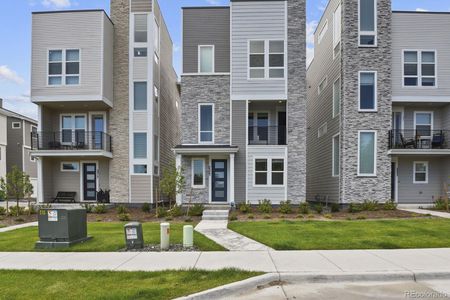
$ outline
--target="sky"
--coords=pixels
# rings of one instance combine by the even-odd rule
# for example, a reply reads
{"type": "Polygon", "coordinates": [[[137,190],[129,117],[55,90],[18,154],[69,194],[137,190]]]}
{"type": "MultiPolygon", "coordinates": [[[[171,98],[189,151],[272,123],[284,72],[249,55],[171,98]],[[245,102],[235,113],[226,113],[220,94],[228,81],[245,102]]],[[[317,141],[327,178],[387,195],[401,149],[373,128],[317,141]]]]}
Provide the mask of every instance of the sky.
{"type": "MultiPolygon", "coordinates": [[[[37,118],[37,107],[30,102],[30,72],[31,42],[31,12],[37,11],[103,8],[109,15],[109,6],[110,0],[0,0],[0,98],[4,99],[3,107],[33,118],[37,118]]],[[[174,63],[175,69],[180,75],[181,67],[181,7],[189,6],[222,5],[229,5],[229,0],[159,0],[160,5],[174,43],[174,63]]],[[[429,11],[450,11],[450,0],[392,0],[393,10],[429,11]]],[[[329,0],[307,0],[307,52],[309,61],[313,56],[313,33],[329,0]]]]}

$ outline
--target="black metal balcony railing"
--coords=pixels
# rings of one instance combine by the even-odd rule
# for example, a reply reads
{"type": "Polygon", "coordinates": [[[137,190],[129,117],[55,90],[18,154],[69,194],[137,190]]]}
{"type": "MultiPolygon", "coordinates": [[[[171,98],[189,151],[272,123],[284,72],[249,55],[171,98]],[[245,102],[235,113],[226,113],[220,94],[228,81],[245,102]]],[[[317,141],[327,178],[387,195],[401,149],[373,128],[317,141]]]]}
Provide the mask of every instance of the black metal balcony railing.
{"type": "Polygon", "coordinates": [[[450,131],[446,130],[412,129],[405,129],[401,130],[389,130],[389,148],[392,149],[450,149],[449,146],[448,140],[450,137],[450,131]]]}
{"type": "Polygon", "coordinates": [[[248,126],[248,145],[286,145],[286,126],[248,126]]]}
{"type": "Polygon", "coordinates": [[[56,132],[35,132],[31,133],[31,142],[33,150],[102,150],[112,152],[112,139],[110,135],[99,131],[91,132],[83,130],[64,130],[56,132]]]}

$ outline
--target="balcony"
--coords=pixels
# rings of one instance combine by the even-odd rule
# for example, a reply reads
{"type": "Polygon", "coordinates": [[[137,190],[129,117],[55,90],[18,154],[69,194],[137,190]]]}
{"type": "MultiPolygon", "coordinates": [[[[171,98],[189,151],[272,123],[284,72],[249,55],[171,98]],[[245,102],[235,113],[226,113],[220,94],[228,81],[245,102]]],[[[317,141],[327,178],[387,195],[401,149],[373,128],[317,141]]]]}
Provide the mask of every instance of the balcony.
{"type": "Polygon", "coordinates": [[[450,130],[440,130],[418,129],[405,129],[401,130],[389,130],[389,144],[390,154],[415,154],[413,153],[422,154],[450,154],[450,145],[448,141],[450,137],[450,130]]]}
{"type": "Polygon", "coordinates": [[[286,132],[286,126],[248,126],[248,145],[287,145],[286,132]]]}
{"type": "Polygon", "coordinates": [[[94,155],[98,155],[104,153],[109,153],[104,156],[112,157],[112,137],[106,133],[99,131],[95,131],[91,132],[83,130],[62,130],[64,131],[48,132],[37,132],[31,133],[31,146],[34,153],[68,153],[75,155],[80,155],[85,152],[90,152],[94,155]]]}

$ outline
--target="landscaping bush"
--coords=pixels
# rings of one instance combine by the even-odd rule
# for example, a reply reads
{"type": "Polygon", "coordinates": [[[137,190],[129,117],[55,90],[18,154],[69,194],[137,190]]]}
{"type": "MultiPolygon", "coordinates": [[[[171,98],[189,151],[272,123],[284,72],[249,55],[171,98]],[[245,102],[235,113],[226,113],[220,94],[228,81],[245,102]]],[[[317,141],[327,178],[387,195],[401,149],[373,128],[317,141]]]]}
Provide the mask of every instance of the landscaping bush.
{"type": "Polygon", "coordinates": [[[97,214],[105,214],[107,212],[107,208],[105,204],[100,204],[96,205],[93,209],[93,212],[97,214]]]}
{"type": "Polygon", "coordinates": [[[267,214],[265,214],[263,218],[266,219],[270,219],[271,217],[271,215],[267,214]]]}
{"type": "Polygon", "coordinates": [[[319,214],[321,214],[323,211],[323,206],[320,202],[319,204],[315,205],[315,211],[319,214]]]}
{"type": "Polygon", "coordinates": [[[167,216],[165,219],[165,221],[171,221],[174,219],[170,216],[167,216]]]}
{"type": "Polygon", "coordinates": [[[82,204],[83,207],[86,211],[86,213],[92,213],[93,209],[93,205],[89,204],[90,203],[88,203],[82,204]]]}
{"type": "Polygon", "coordinates": [[[336,213],[340,211],[340,207],[338,203],[332,203],[331,206],[331,211],[332,213],[336,213]]]}
{"type": "Polygon", "coordinates": [[[285,201],[281,201],[280,203],[280,207],[279,209],[280,213],[284,214],[288,214],[292,213],[292,207],[290,199],[285,201]]]}
{"type": "Polygon", "coordinates": [[[167,211],[168,210],[163,207],[158,207],[156,210],[156,217],[158,218],[162,218],[166,217],[168,213],[167,211]]]}
{"type": "Polygon", "coordinates": [[[175,204],[171,210],[170,208],[169,215],[172,217],[178,217],[183,215],[183,210],[181,206],[175,204]]]}
{"type": "Polygon", "coordinates": [[[202,216],[202,214],[205,209],[203,204],[194,204],[189,210],[189,216],[202,216]]]}
{"type": "Polygon", "coordinates": [[[365,220],[366,218],[367,217],[363,215],[359,215],[358,217],[357,215],[357,220],[365,220]]]}
{"type": "Polygon", "coordinates": [[[239,218],[237,218],[237,214],[234,212],[230,214],[229,219],[231,221],[235,221],[239,218]]]}
{"type": "Polygon", "coordinates": [[[122,221],[130,221],[130,214],[128,213],[119,213],[118,216],[119,220],[122,221]]]}
{"type": "Polygon", "coordinates": [[[6,213],[6,209],[4,207],[0,207],[0,215],[5,215],[6,213]]]}
{"type": "Polygon", "coordinates": [[[246,203],[241,203],[238,208],[240,211],[241,212],[244,214],[251,212],[251,205],[246,203]]]}
{"type": "Polygon", "coordinates": [[[306,202],[304,202],[299,205],[299,213],[302,214],[309,214],[309,204],[306,202]]]}
{"type": "Polygon", "coordinates": [[[9,215],[13,216],[17,216],[22,215],[26,212],[25,211],[24,207],[16,206],[10,206],[9,209],[9,215]]]}
{"type": "Polygon", "coordinates": [[[151,211],[151,207],[149,203],[144,203],[141,208],[142,211],[146,213],[150,213],[151,211]]]}
{"type": "Polygon", "coordinates": [[[361,209],[364,211],[377,211],[379,209],[379,205],[378,201],[374,200],[364,200],[364,201],[361,205],[361,209]]]}
{"type": "Polygon", "coordinates": [[[187,217],[184,221],[188,223],[192,222],[192,219],[189,217],[187,217]]]}
{"type": "Polygon", "coordinates": [[[21,223],[25,221],[23,218],[19,217],[17,218],[15,218],[14,221],[18,223],[21,223]]]}
{"type": "Polygon", "coordinates": [[[272,208],[271,201],[267,199],[263,199],[265,200],[259,201],[258,208],[258,210],[262,213],[270,214],[272,212],[272,208]]]}
{"type": "Polygon", "coordinates": [[[383,209],[386,210],[396,210],[397,208],[397,202],[396,204],[394,200],[390,200],[386,202],[385,202],[383,206],[383,209]]]}
{"type": "Polygon", "coordinates": [[[332,219],[332,215],[330,214],[325,214],[324,217],[328,219],[332,219]]]}
{"type": "Polygon", "coordinates": [[[126,214],[128,211],[127,207],[123,205],[118,205],[116,209],[118,214],[126,214]]]}
{"type": "Polygon", "coordinates": [[[254,219],[254,215],[251,213],[249,214],[248,215],[248,219],[254,219]]]}
{"type": "Polygon", "coordinates": [[[447,210],[447,205],[446,200],[442,199],[444,198],[441,198],[437,199],[434,203],[434,209],[439,210],[447,210]]]}
{"type": "Polygon", "coordinates": [[[361,204],[357,203],[350,203],[349,206],[348,211],[351,213],[355,213],[360,212],[362,211],[362,207],[361,204]]]}

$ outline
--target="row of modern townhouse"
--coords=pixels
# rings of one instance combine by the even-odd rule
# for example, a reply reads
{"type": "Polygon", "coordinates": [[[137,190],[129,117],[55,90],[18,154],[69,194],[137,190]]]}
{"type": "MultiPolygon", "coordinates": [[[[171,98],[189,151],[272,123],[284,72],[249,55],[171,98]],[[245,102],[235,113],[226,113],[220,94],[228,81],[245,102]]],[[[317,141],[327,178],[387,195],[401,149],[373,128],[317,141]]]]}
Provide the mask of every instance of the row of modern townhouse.
{"type": "Polygon", "coordinates": [[[110,190],[111,201],[115,203],[154,203],[162,199],[159,186],[162,171],[174,161],[186,179],[185,189],[177,197],[177,203],[231,204],[269,199],[275,204],[288,199],[295,201],[326,201],[342,204],[369,199],[383,201],[393,199],[402,204],[429,203],[446,192],[450,167],[450,150],[447,143],[450,124],[450,49],[447,39],[450,14],[391,12],[391,0],[330,0],[315,34],[315,58],[306,70],[306,23],[305,0],[231,0],[229,7],[185,7],[182,12],[182,75],[179,83],[172,64],[173,45],[157,1],[145,0],[111,0],[111,17],[102,10],[43,12],[33,13],[31,98],[39,107],[39,128],[32,136],[32,158],[37,160],[38,202],[49,202],[60,191],[76,192],[76,202],[96,201],[99,190],[110,190]]]}

